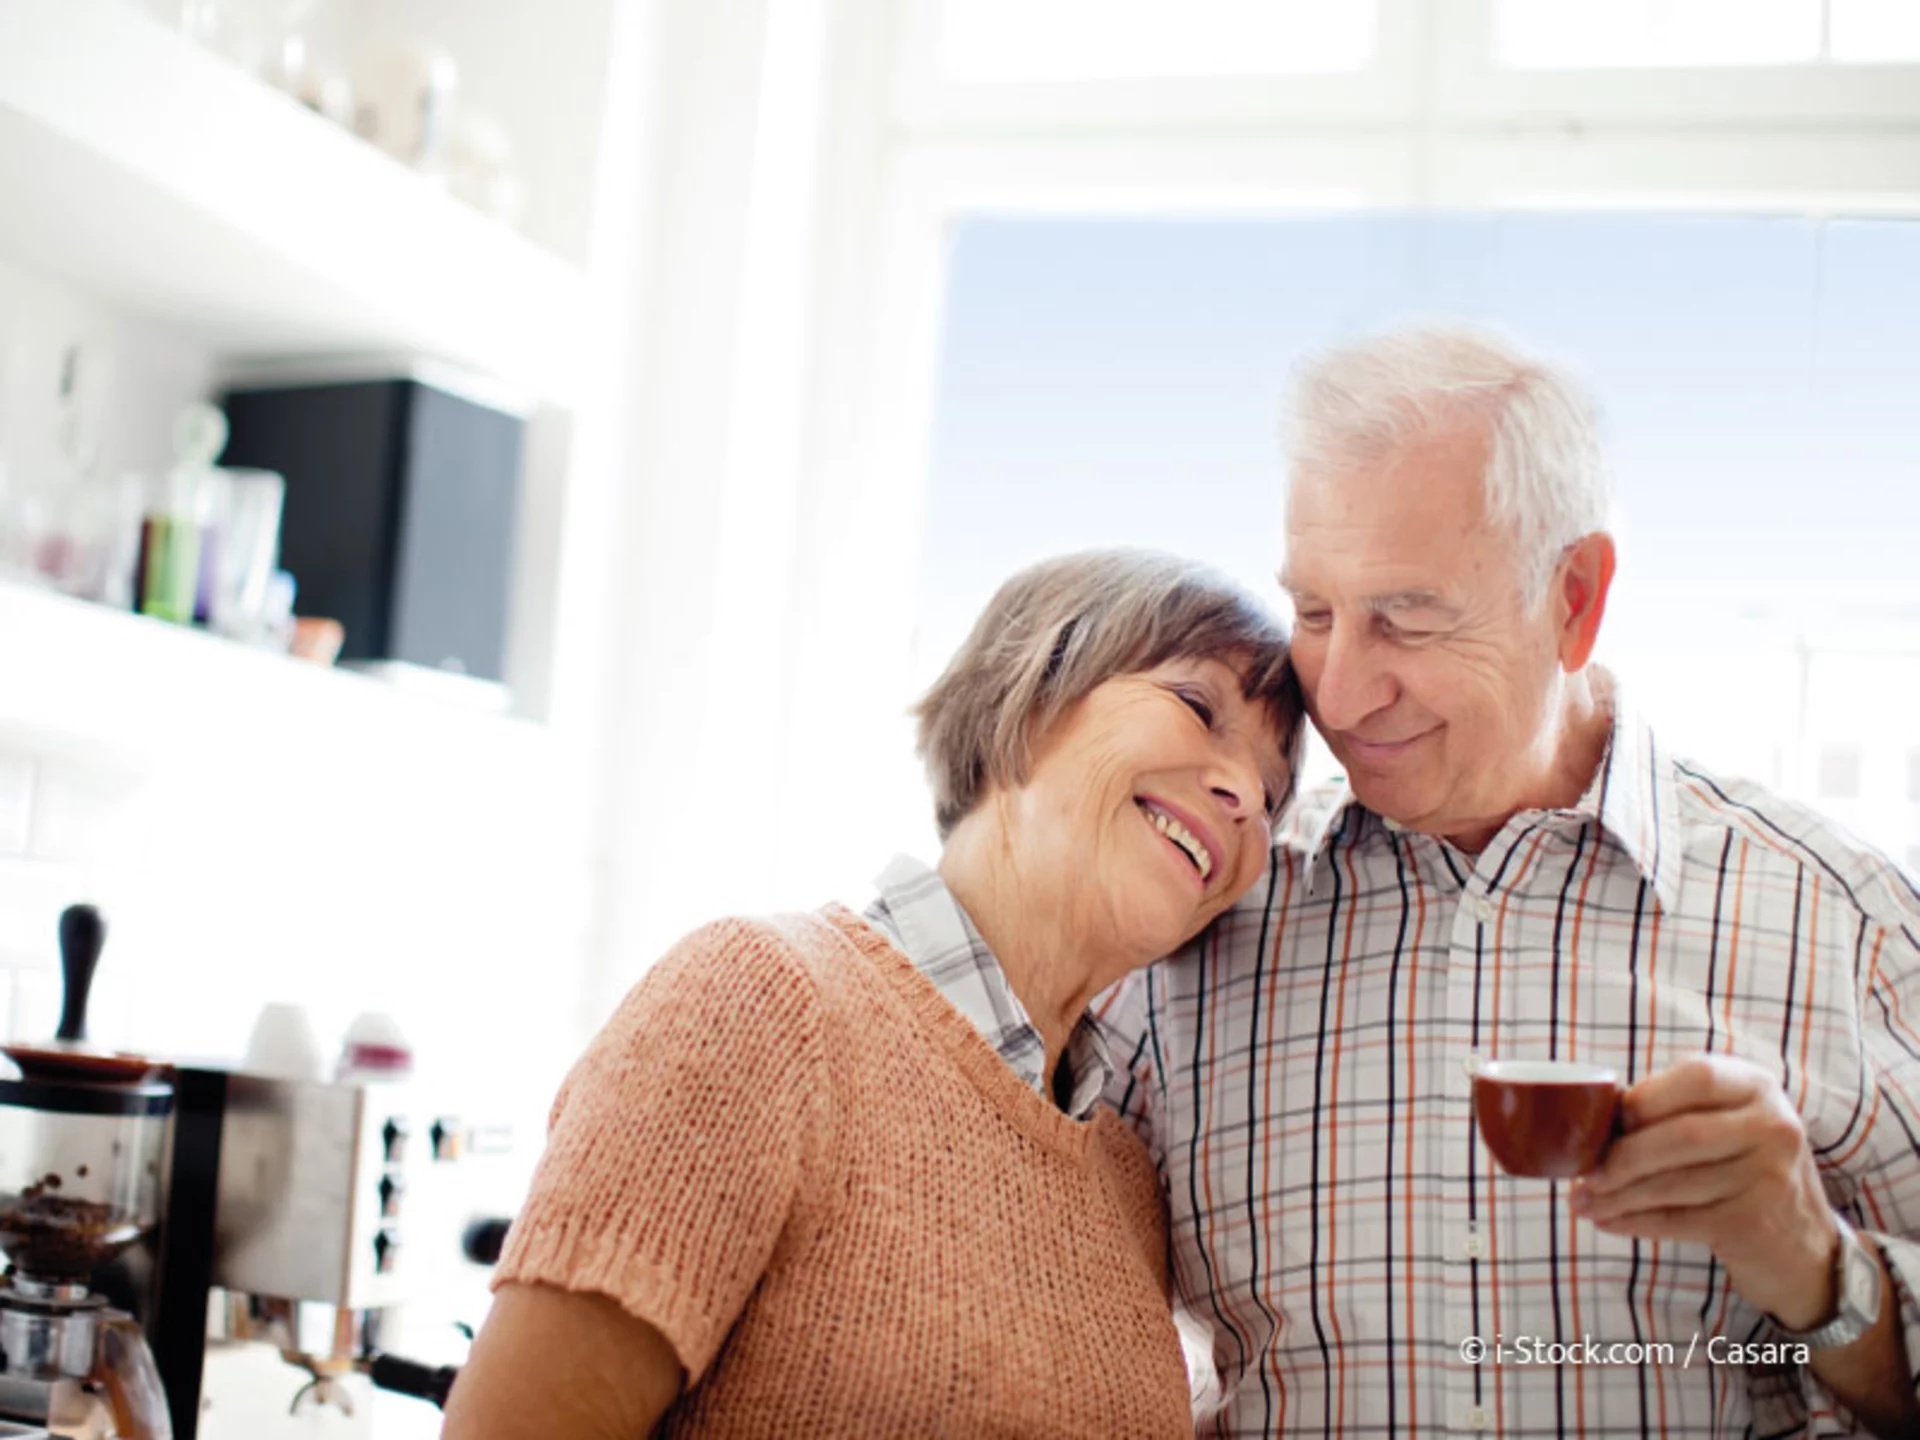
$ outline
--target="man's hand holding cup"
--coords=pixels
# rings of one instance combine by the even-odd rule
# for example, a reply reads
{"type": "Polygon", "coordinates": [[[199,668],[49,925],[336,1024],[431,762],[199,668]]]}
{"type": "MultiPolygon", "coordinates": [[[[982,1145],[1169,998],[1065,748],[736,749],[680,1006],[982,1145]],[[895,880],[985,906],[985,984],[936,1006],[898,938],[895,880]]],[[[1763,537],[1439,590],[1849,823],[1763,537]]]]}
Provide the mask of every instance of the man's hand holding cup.
{"type": "Polygon", "coordinates": [[[1515,1176],[1574,1180],[1571,1207],[1609,1234],[1701,1244],[1713,1249],[1737,1292],[1790,1328],[1811,1327],[1833,1311],[1839,1231],[1799,1116],[1770,1072],[1724,1054],[1688,1058],[1625,1089],[1612,1069],[1553,1061],[1489,1061],[1475,1076],[1475,1113],[1481,1135],[1501,1167],[1515,1176]]]}
{"type": "Polygon", "coordinates": [[[1794,1329],[1812,1326],[1833,1310],[1839,1231],[1800,1118],[1773,1075],[1748,1062],[1722,1055],[1700,1055],[1644,1079],[1625,1093],[1622,1134],[1609,1148],[1602,1165],[1575,1189],[1572,1206],[1609,1234],[1704,1244],[1712,1249],[1727,1271],[1728,1280],[1746,1300],[1794,1329]]]}

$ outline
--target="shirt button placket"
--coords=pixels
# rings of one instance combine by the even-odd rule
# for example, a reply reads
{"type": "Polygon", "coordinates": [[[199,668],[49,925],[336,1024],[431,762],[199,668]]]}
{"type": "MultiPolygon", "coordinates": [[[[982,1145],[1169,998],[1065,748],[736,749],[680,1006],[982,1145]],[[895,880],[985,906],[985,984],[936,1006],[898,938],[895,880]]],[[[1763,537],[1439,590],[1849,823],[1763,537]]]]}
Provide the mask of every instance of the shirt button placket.
{"type": "MultiPolygon", "coordinates": [[[[1476,978],[1483,956],[1492,961],[1493,931],[1489,928],[1498,917],[1498,903],[1485,893],[1473,893],[1485,881],[1476,874],[1458,898],[1449,951],[1448,1017],[1452,1035],[1474,1047],[1456,1052],[1462,1079],[1448,1088],[1452,1115],[1446,1172],[1450,1217],[1442,1251],[1450,1274],[1444,1309],[1451,1346],[1457,1346],[1486,1327],[1485,1341],[1492,1342],[1490,1315],[1483,1304],[1476,1310],[1476,1278],[1483,1303],[1492,1277],[1487,1267],[1490,1248],[1483,1217],[1475,1217],[1472,1202],[1473,1149],[1478,1143],[1472,1115],[1472,1088],[1495,1043],[1491,1032],[1476,1031],[1476,978]]],[[[1494,1427],[1492,1409],[1487,1405],[1491,1387],[1498,1384],[1499,1368],[1491,1359],[1478,1366],[1456,1351],[1444,1367],[1444,1415],[1452,1431],[1465,1435],[1489,1433],[1494,1427]]]]}
{"type": "MultiPolygon", "coordinates": [[[[1445,1138],[1441,1144],[1445,1220],[1437,1219],[1432,1233],[1438,1272],[1446,1277],[1434,1313],[1449,1348],[1430,1413],[1445,1426],[1466,1433],[1467,1417],[1482,1407],[1484,1391],[1475,1381],[1491,1382],[1492,1367],[1475,1367],[1457,1349],[1486,1318],[1475,1313],[1473,1276],[1476,1266],[1485,1264],[1485,1238],[1473,1216],[1471,1182],[1474,1136],[1472,1112],[1473,1080],[1487,1057],[1479,1047],[1454,1050],[1447,1059],[1458,1065],[1457,1079],[1445,1085],[1445,1138]]],[[[1482,942],[1470,902],[1462,896],[1447,950],[1447,1028],[1457,1044],[1472,1045],[1474,1036],[1476,953],[1482,942]]]]}

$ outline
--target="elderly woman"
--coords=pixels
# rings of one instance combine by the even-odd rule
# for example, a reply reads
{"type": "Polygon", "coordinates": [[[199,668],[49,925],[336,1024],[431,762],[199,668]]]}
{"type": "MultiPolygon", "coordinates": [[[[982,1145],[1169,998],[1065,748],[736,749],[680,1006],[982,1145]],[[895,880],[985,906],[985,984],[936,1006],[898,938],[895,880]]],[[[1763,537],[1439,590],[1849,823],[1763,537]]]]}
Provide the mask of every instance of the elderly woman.
{"type": "Polygon", "coordinates": [[[1140,1142],[1097,1100],[1113,1066],[1088,1002],[1127,973],[1177,949],[1243,893],[1268,865],[1271,820],[1291,792],[1302,710],[1280,625],[1257,601],[1210,570],[1149,552],[1097,552],[1036,565],[1005,584],[916,713],[943,845],[937,870],[896,859],[863,919],[844,909],[711,925],[686,939],[647,973],[571,1074],[554,1108],[549,1145],[496,1275],[497,1301],[449,1401],[449,1440],[627,1440],[651,1433],[724,1437],[1190,1436],[1186,1374],[1166,1295],[1164,1218],[1156,1173],[1140,1142]]]}

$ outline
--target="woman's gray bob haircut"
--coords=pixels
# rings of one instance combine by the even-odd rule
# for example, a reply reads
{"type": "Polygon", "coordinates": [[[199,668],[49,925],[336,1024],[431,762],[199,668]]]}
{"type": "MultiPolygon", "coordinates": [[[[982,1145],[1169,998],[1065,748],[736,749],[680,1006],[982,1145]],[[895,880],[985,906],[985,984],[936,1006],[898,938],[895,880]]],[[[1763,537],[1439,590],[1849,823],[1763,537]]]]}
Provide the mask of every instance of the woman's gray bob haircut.
{"type": "Polygon", "coordinates": [[[1285,742],[1289,792],[1298,765],[1305,705],[1288,659],[1288,633],[1283,621],[1243,587],[1208,566],[1145,549],[1083,551],[1023,569],[1000,587],[947,667],[915,708],[919,748],[933,792],[939,833],[943,841],[993,786],[1018,787],[1029,776],[1034,744],[1056,719],[1102,683],[1179,659],[1220,659],[1242,670],[1246,698],[1263,703],[1285,742]]]}
{"type": "Polygon", "coordinates": [[[1342,471],[1395,456],[1422,438],[1474,422],[1486,426],[1489,446],[1484,492],[1489,516],[1508,525],[1516,539],[1524,597],[1537,604],[1567,545],[1608,525],[1608,489],[1594,406],[1581,382],[1558,367],[1527,355],[1496,334],[1463,325],[1430,323],[1374,335],[1313,358],[1296,373],[1291,406],[1293,466],[1342,471]]]}

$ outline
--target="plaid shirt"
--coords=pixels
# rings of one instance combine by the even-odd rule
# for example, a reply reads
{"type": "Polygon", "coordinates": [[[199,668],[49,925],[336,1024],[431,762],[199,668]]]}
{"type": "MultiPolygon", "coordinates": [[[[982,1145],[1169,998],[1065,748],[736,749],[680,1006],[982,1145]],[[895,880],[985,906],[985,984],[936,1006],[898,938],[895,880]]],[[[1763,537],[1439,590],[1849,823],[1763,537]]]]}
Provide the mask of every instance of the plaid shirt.
{"type": "Polygon", "coordinates": [[[1171,1210],[1174,1277],[1184,1310],[1208,1328],[1222,1396],[1210,1418],[1196,1396],[1202,1435],[1410,1436],[1447,1430],[1520,1436],[1677,1437],[1852,1433],[1810,1369],[1712,1362],[1706,1345],[1772,1339],[1761,1314],[1735,1294],[1707,1248],[1609,1237],[1568,1212],[1566,1187],[1501,1174],[1476,1138],[1470,1080],[1482,1057],[1567,1059],[1616,1066],[1630,1082],[1703,1050],[1736,1054],[1772,1069],[1801,1115],[1833,1204],[1887,1255],[1910,1366],[1920,1365],[1920,894],[1886,861],[1800,806],[1666,755],[1645,727],[1619,709],[1607,758],[1588,792],[1573,809],[1518,814],[1478,856],[1384,822],[1338,786],[1306,797],[1276,842],[1268,878],[1185,954],[1130,978],[1104,1008],[1123,1062],[1110,1098],[1139,1125],[1161,1168],[1171,1210]],[[1671,1343],[1673,1353],[1599,1350],[1605,1364],[1524,1364],[1516,1345],[1671,1343]],[[1477,1337],[1489,1351],[1477,1364],[1462,1344],[1477,1337]]]}
{"type": "MultiPolygon", "coordinates": [[[[905,855],[896,857],[876,881],[879,893],[863,916],[904,955],[977,1030],[1021,1079],[1051,1102],[1044,1070],[1044,1042],[987,944],[937,872],[905,855]]],[[[1087,1120],[1111,1084],[1114,1067],[1104,1027],[1088,1012],[1075,1024],[1062,1063],[1072,1077],[1071,1101],[1065,1113],[1075,1120],[1087,1120]]]]}

